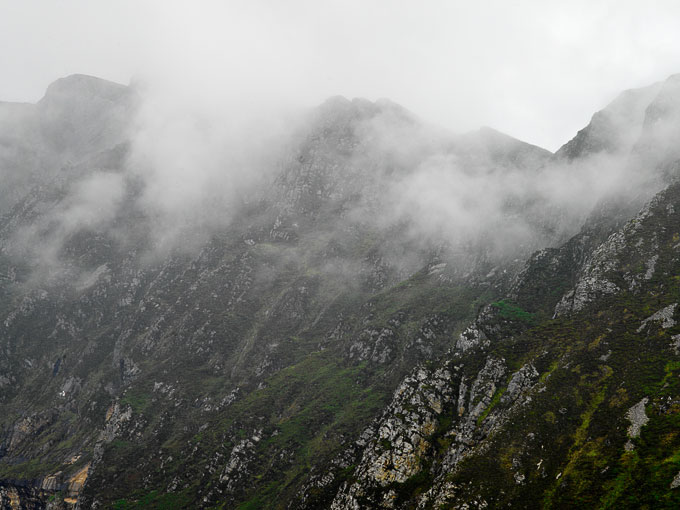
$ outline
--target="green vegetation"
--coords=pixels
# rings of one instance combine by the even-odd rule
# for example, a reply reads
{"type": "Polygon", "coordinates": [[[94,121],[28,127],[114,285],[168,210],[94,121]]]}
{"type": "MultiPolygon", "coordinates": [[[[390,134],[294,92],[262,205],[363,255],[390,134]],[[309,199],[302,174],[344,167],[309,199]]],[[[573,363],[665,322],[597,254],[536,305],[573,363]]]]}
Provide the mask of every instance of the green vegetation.
{"type": "Polygon", "coordinates": [[[190,495],[185,492],[162,493],[158,491],[152,491],[136,499],[120,499],[114,502],[112,506],[113,510],[178,510],[191,507],[193,503],[190,495]]]}
{"type": "Polygon", "coordinates": [[[531,324],[535,323],[535,314],[526,311],[517,305],[507,300],[501,300],[496,302],[492,303],[493,307],[499,310],[499,316],[503,318],[509,319],[531,324]]]}
{"type": "Polygon", "coordinates": [[[50,474],[56,472],[59,468],[60,464],[56,462],[42,461],[39,459],[32,459],[24,462],[11,465],[7,464],[0,464],[0,477],[6,479],[34,480],[45,476],[45,473],[50,474]]]}
{"type": "Polygon", "coordinates": [[[135,413],[140,413],[144,411],[148,406],[150,402],[150,395],[142,391],[139,390],[135,391],[130,391],[126,392],[120,400],[120,404],[124,406],[130,405],[135,413]]]}
{"type": "Polygon", "coordinates": [[[478,418],[477,421],[477,425],[480,426],[483,421],[500,401],[501,398],[507,388],[498,388],[495,392],[488,406],[478,418]]]}

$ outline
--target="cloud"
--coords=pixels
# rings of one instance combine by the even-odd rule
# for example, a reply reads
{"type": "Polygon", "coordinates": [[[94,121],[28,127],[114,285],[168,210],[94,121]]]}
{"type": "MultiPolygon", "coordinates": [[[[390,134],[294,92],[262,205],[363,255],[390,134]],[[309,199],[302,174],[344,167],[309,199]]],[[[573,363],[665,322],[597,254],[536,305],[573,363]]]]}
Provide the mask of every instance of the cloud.
{"type": "Polygon", "coordinates": [[[176,244],[172,238],[188,231],[210,233],[214,228],[226,226],[239,209],[257,190],[271,186],[271,176],[276,172],[283,149],[291,133],[295,131],[297,117],[279,104],[275,106],[266,100],[254,105],[248,102],[242,103],[238,95],[231,92],[225,84],[224,95],[213,102],[194,101],[197,91],[165,86],[167,82],[155,80],[145,83],[141,88],[141,106],[135,118],[130,157],[128,163],[129,172],[144,185],[139,201],[140,208],[151,218],[156,219],[151,231],[160,234],[156,240],[160,249],[176,244]]]}
{"type": "MultiPolygon", "coordinates": [[[[606,2],[593,6],[495,2],[487,9],[464,3],[436,2],[427,8],[383,2],[331,2],[321,7],[315,2],[205,2],[200,5],[172,2],[122,3],[121,14],[90,7],[62,27],[49,29],[55,40],[66,41],[63,53],[50,49],[54,62],[83,62],[116,76],[135,75],[132,82],[141,99],[132,124],[130,152],[120,173],[75,184],[53,218],[51,235],[38,226],[34,234],[50,246],[48,258],[57,258],[64,239],[80,228],[121,235],[112,224],[121,211],[131,182],[138,186],[133,204],[147,220],[150,244],[162,255],[173,249],[193,250],[216,231],[229,225],[244,203],[266,192],[304,138],[305,109],[336,93],[373,98],[388,96],[448,129],[435,128],[383,100],[374,105],[383,112],[357,127],[363,149],[349,163],[356,173],[377,171],[364,204],[347,213],[348,221],[373,221],[378,228],[409,224],[409,242],[473,243],[485,238],[498,253],[512,246],[543,246],[574,232],[584,217],[604,194],[639,177],[621,154],[601,154],[576,162],[557,161],[529,170],[493,160],[492,155],[450,146],[461,141],[451,132],[485,123],[554,148],[573,134],[614,90],[675,64],[669,54],[653,69],[637,63],[670,47],[679,39],[668,23],[660,23],[659,52],[643,42],[648,29],[623,30],[640,10],[631,4],[606,2]],[[92,43],[103,53],[98,61],[92,48],[77,51],[75,41],[97,29],[103,38],[92,43]],[[113,32],[94,19],[103,12],[120,22],[113,32]],[[630,51],[641,58],[633,59],[608,58],[630,51]],[[555,217],[543,217],[547,207],[555,217]],[[615,35],[616,47],[606,39],[615,35]]],[[[35,47],[15,33],[19,54],[34,55],[35,47]]],[[[78,1],[61,3],[64,15],[77,11],[78,1]]],[[[677,9],[667,3],[665,12],[671,19],[677,9]]],[[[27,17],[20,8],[13,9],[16,20],[27,17]]],[[[613,122],[625,125],[631,119],[621,118],[613,122]]],[[[645,13],[652,22],[659,14],[645,13]]],[[[623,137],[634,141],[637,132],[623,137]]]]}
{"type": "MultiPolygon", "coordinates": [[[[627,201],[640,206],[665,184],[657,167],[660,154],[673,145],[673,137],[660,135],[677,129],[677,116],[648,132],[653,150],[647,154],[636,154],[636,144],[641,135],[643,116],[630,112],[623,114],[624,105],[618,102],[610,115],[607,111],[599,116],[608,120],[596,123],[582,142],[586,152],[574,159],[551,156],[499,134],[490,135],[484,130],[461,137],[405,121],[390,110],[364,122],[358,130],[367,141],[369,155],[360,155],[354,164],[361,165],[364,160],[383,161],[373,186],[377,193],[367,192],[368,199],[348,215],[351,221],[373,224],[384,231],[398,225],[406,226],[404,245],[408,242],[434,246],[441,244],[469,259],[480,254],[491,262],[529,256],[532,251],[548,246],[557,246],[576,234],[597,205],[603,201],[627,201]],[[598,151],[597,142],[612,139],[603,149],[598,151]]],[[[636,95],[627,94],[627,107],[644,111],[647,104],[640,105],[636,95]]]]}
{"type": "MultiPolygon", "coordinates": [[[[125,178],[123,174],[104,171],[96,171],[75,182],[65,190],[64,197],[55,204],[48,198],[36,208],[28,218],[20,218],[22,222],[3,247],[4,251],[24,263],[28,262],[33,269],[32,281],[48,281],[54,278],[59,279],[68,278],[72,271],[79,273],[83,268],[78,267],[77,261],[65,257],[64,250],[73,240],[75,236],[87,233],[95,235],[113,231],[113,225],[125,196],[126,190],[125,178]]],[[[79,255],[83,256],[86,252],[82,251],[79,255]]]]}

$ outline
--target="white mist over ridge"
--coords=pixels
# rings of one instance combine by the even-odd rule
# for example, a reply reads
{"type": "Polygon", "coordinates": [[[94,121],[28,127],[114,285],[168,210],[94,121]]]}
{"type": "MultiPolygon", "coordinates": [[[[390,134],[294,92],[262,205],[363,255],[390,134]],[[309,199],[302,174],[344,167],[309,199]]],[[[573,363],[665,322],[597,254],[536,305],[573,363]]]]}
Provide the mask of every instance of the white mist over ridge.
{"type": "MultiPolygon", "coordinates": [[[[154,261],[174,253],[196,253],[212,236],[228,230],[234,221],[255,222],[268,231],[267,220],[287,227],[293,235],[316,235],[320,232],[299,230],[300,220],[327,217],[332,219],[313,228],[331,231],[361,228],[398,233],[401,256],[409,259],[414,246],[446,246],[455,252],[478,253],[490,260],[523,257],[534,250],[560,243],[577,232],[598,201],[650,196],[668,181],[659,167],[671,155],[678,124],[676,79],[637,91],[629,91],[593,117],[593,121],[555,155],[488,128],[459,136],[427,123],[392,101],[334,98],[307,112],[273,97],[245,103],[238,101],[243,90],[225,88],[221,101],[193,101],[195,88],[169,80],[141,82],[130,89],[89,77],[77,76],[61,80],[31,112],[24,127],[35,136],[47,169],[37,173],[55,177],[52,208],[36,213],[35,221],[15,227],[6,250],[26,255],[49,273],[59,274],[67,244],[83,233],[109,238],[114,245],[135,245],[154,261]],[[79,109],[67,108],[77,100],[79,109]]],[[[8,161],[17,167],[27,161],[9,145],[8,161]]]]}
{"type": "Polygon", "coordinates": [[[193,91],[171,90],[149,83],[141,87],[141,105],[134,121],[130,158],[128,164],[130,171],[144,183],[142,198],[143,209],[161,222],[155,228],[162,233],[159,242],[164,245],[178,230],[224,226],[246,198],[257,189],[267,185],[277,168],[277,162],[296,121],[292,113],[265,101],[253,105],[240,103],[237,95],[225,89],[225,96],[218,102],[192,104],[193,91]]]}

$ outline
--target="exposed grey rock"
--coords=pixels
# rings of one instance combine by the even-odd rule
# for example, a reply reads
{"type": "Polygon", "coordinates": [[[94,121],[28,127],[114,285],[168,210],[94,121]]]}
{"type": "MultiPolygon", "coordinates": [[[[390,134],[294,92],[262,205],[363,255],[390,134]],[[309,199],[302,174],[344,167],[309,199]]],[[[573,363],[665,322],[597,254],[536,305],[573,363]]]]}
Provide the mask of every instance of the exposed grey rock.
{"type": "MultiPolygon", "coordinates": [[[[629,409],[626,415],[631,424],[627,431],[629,439],[635,438],[639,437],[641,428],[648,423],[649,419],[646,414],[645,407],[649,400],[646,396],[639,402],[629,409]]],[[[634,446],[630,440],[625,444],[625,449],[629,451],[633,450],[634,446]]]]}
{"type": "Polygon", "coordinates": [[[252,433],[250,437],[238,441],[232,448],[226,463],[219,479],[221,483],[225,484],[225,488],[227,492],[232,492],[238,488],[240,483],[249,476],[248,466],[248,462],[253,459],[253,453],[255,446],[261,439],[262,430],[257,430],[252,433]]]}
{"type": "Polygon", "coordinates": [[[675,476],[670,485],[670,488],[673,489],[680,487],[680,472],[678,472],[675,476]]]}
{"type": "Polygon", "coordinates": [[[673,317],[678,303],[673,303],[655,313],[642,321],[640,326],[637,330],[638,333],[642,331],[647,325],[651,321],[657,322],[661,322],[661,328],[666,329],[673,327],[676,323],[673,317]]]}
{"type": "Polygon", "coordinates": [[[676,335],[671,336],[672,342],[672,343],[668,345],[673,348],[674,352],[676,355],[680,354],[680,334],[676,335]]]}
{"type": "Polygon", "coordinates": [[[654,274],[654,273],[658,259],[659,258],[658,254],[654,254],[646,263],[646,271],[644,277],[645,280],[650,280],[654,274]]]}
{"type": "Polygon", "coordinates": [[[473,325],[468,327],[461,333],[455,346],[457,350],[464,352],[480,344],[484,337],[484,333],[477,328],[473,325]]]}
{"type": "Polygon", "coordinates": [[[653,277],[659,259],[658,252],[658,242],[654,236],[649,239],[639,234],[645,225],[654,220],[655,212],[663,206],[664,196],[662,191],[646,202],[640,211],[620,229],[614,232],[593,251],[580,271],[575,286],[565,294],[555,308],[555,317],[583,309],[586,305],[603,297],[615,294],[621,291],[623,282],[627,284],[629,290],[637,290],[643,281],[648,281],[653,277]],[[621,274],[616,270],[621,264],[622,257],[630,256],[631,252],[643,259],[646,269],[644,275],[628,271],[621,274]]]}
{"type": "Polygon", "coordinates": [[[532,387],[535,383],[539,375],[539,374],[535,367],[531,364],[526,364],[519,369],[512,377],[505,392],[501,398],[501,402],[508,404],[507,403],[516,401],[518,397],[532,387]]]}
{"type": "MultiPolygon", "coordinates": [[[[432,372],[420,367],[412,372],[401,384],[395,393],[392,402],[385,411],[377,427],[376,436],[369,441],[362,458],[355,472],[356,482],[342,488],[331,505],[331,509],[359,508],[358,499],[365,497],[370,487],[384,487],[393,482],[402,483],[421,470],[421,462],[429,446],[429,438],[436,430],[438,417],[446,405],[455,405],[455,389],[452,384],[452,372],[447,368],[441,368],[432,372]]],[[[394,497],[387,491],[376,504],[383,508],[391,508],[394,497]]]]}
{"type": "Polygon", "coordinates": [[[608,240],[596,250],[584,268],[583,273],[575,287],[564,296],[555,308],[555,317],[567,313],[579,311],[589,303],[600,297],[617,293],[620,289],[616,284],[607,279],[607,274],[615,269],[618,255],[625,247],[625,238],[623,232],[616,232],[610,236],[608,240]]]}

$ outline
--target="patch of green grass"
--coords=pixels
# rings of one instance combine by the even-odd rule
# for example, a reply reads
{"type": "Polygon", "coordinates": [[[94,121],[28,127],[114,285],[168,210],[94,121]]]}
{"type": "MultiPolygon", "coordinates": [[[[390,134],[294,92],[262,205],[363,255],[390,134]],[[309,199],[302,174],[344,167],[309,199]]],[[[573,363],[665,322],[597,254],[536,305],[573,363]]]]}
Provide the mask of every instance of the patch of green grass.
{"type": "Polygon", "coordinates": [[[176,492],[164,493],[154,490],[136,499],[119,499],[113,503],[113,510],[179,510],[193,507],[191,499],[187,492],[176,492]]]}
{"type": "Polygon", "coordinates": [[[489,414],[499,402],[506,389],[505,387],[501,388],[498,388],[495,392],[488,406],[477,419],[477,426],[479,427],[489,414]]]}
{"type": "Polygon", "coordinates": [[[557,360],[556,360],[551,363],[546,372],[542,373],[539,378],[539,382],[541,383],[545,383],[545,382],[554,371],[558,368],[559,364],[557,360]]]}
{"type": "Polygon", "coordinates": [[[135,413],[141,413],[145,411],[149,405],[151,398],[149,394],[139,391],[128,390],[120,400],[121,405],[125,406],[130,405],[135,413]]]}
{"type": "Polygon", "coordinates": [[[238,505],[237,510],[262,510],[266,508],[266,502],[260,496],[256,496],[251,499],[245,502],[238,505]]]}
{"type": "Polygon", "coordinates": [[[506,319],[515,320],[529,324],[533,324],[535,321],[535,314],[526,311],[517,305],[507,300],[500,300],[490,305],[499,310],[499,316],[506,319]]]}
{"type": "Polygon", "coordinates": [[[5,479],[30,480],[43,477],[47,474],[57,471],[60,464],[56,462],[44,461],[40,459],[32,459],[26,462],[14,464],[0,464],[0,478],[5,479]]]}

